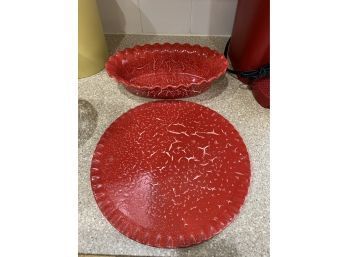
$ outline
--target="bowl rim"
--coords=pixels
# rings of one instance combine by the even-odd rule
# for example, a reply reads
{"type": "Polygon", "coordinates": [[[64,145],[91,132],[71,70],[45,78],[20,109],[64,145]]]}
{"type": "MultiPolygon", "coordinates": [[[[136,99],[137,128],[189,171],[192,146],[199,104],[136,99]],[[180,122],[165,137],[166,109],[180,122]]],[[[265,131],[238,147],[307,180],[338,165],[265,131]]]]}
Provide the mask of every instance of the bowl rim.
{"type": "Polygon", "coordinates": [[[109,57],[105,64],[105,68],[109,76],[118,82],[128,87],[132,87],[141,90],[152,90],[157,88],[161,90],[171,89],[175,90],[181,87],[185,87],[185,89],[191,88],[197,86],[204,84],[211,83],[215,80],[222,76],[226,71],[228,66],[228,62],[224,55],[220,53],[216,50],[210,48],[206,46],[202,46],[198,44],[178,43],[157,43],[151,44],[137,45],[118,51],[111,55],[109,57]],[[171,84],[165,85],[167,86],[149,85],[145,86],[136,84],[129,81],[118,75],[113,72],[111,67],[112,63],[117,57],[125,55],[132,53],[136,51],[143,51],[141,52],[152,51],[160,48],[164,48],[166,47],[174,48],[178,47],[193,50],[193,49],[208,53],[213,56],[214,55],[218,56],[224,64],[223,68],[213,76],[208,79],[204,79],[198,82],[184,83],[179,83],[175,85],[171,84]]]}

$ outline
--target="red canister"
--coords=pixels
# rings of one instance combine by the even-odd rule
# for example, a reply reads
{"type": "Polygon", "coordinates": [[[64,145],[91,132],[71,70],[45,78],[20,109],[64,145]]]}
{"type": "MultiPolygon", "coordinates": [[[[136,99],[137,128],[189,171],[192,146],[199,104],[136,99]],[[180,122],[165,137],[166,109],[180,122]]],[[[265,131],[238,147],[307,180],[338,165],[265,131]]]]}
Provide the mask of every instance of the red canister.
{"type": "MultiPolygon", "coordinates": [[[[239,0],[238,3],[231,38],[229,45],[228,55],[234,70],[245,71],[256,70],[265,65],[270,63],[270,0],[239,0]]],[[[267,79],[263,79],[261,84],[256,80],[251,83],[254,95],[257,101],[264,107],[269,108],[270,104],[269,95],[269,78],[267,79]],[[253,84],[259,85],[254,87],[253,84]]]]}

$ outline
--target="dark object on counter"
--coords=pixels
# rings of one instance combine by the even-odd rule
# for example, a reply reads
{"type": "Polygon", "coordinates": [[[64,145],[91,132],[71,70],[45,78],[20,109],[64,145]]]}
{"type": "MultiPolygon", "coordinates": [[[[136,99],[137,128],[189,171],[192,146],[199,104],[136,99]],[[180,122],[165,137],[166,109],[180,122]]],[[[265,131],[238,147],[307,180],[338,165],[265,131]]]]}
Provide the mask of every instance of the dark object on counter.
{"type": "Polygon", "coordinates": [[[97,126],[98,116],[98,114],[96,110],[92,104],[86,100],[82,99],[79,99],[78,102],[78,145],[79,147],[84,145],[86,141],[88,141],[93,134],[97,126]]]}
{"type": "Polygon", "coordinates": [[[128,237],[141,243],[156,247],[171,248],[185,247],[200,243],[213,237],[231,223],[238,213],[247,195],[251,176],[249,155],[243,140],[231,123],[218,113],[206,107],[192,102],[169,100],[146,103],[136,107],[117,118],[105,131],[96,147],[92,161],[90,178],[94,197],[102,213],[115,228],[128,237]]]}
{"type": "Polygon", "coordinates": [[[167,43],[163,44],[158,44],[137,46],[120,51],[110,57],[105,66],[110,77],[123,84],[127,90],[137,95],[152,98],[177,98],[188,97],[200,94],[209,88],[214,80],[225,74],[228,64],[226,58],[221,54],[214,50],[197,45],[181,44],[178,43],[172,44],[167,43]]]}
{"type": "Polygon", "coordinates": [[[237,75],[239,80],[250,86],[256,99],[260,105],[266,108],[270,108],[270,86],[269,82],[270,72],[270,4],[269,0],[239,0],[238,3],[235,18],[232,34],[230,39],[227,43],[225,49],[225,56],[229,58],[233,69],[228,69],[228,72],[237,75]],[[261,78],[262,81],[258,82],[261,78]]]}

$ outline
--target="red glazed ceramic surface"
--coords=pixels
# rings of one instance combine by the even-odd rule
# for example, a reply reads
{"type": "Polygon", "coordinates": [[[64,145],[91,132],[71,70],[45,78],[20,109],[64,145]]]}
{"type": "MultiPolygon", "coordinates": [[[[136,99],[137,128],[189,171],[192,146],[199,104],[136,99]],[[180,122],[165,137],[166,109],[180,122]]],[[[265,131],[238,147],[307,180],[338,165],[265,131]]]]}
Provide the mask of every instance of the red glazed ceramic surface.
{"type": "Polygon", "coordinates": [[[214,50],[197,45],[181,44],[177,43],[173,44],[166,43],[160,44],[137,46],[123,50],[110,57],[105,66],[110,77],[114,78],[125,86],[127,90],[137,95],[154,98],[178,98],[187,97],[199,94],[208,89],[213,81],[225,73],[227,66],[227,61],[223,55],[214,50]]]}
{"type": "Polygon", "coordinates": [[[128,237],[142,243],[157,247],[173,248],[190,246],[211,238],[227,226],[239,211],[247,194],[250,180],[250,162],[246,147],[237,131],[225,118],[208,108],[191,102],[177,101],[160,101],[143,104],[127,112],[114,121],[102,136],[96,147],[91,166],[91,183],[94,196],[102,213],[113,226],[128,237]]]}

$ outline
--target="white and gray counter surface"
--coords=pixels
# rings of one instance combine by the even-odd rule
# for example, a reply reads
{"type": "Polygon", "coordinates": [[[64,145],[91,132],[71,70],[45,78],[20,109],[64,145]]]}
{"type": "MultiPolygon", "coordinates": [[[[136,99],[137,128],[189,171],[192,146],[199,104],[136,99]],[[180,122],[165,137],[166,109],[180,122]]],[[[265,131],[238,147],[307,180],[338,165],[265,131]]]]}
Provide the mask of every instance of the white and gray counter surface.
{"type": "MultiPolygon", "coordinates": [[[[269,256],[270,229],[269,218],[270,201],[269,196],[270,181],[269,164],[269,139],[270,111],[261,107],[255,100],[251,92],[240,81],[228,74],[216,81],[209,90],[197,96],[183,99],[183,100],[195,102],[215,110],[231,122],[243,138],[250,156],[252,177],[248,195],[240,213],[232,223],[220,233],[212,239],[192,247],[177,249],[162,249],[143,245],[128,238],[119,232],[103,217],[93,197],[89,177],[91,160],[96,144],[107,127],[122,114],[139,105],[155,99],[142,98],[131,94],[109,77],[104,69],[97,74],[78,80],[79,114],[79,146],[78,189],[79,193],[78,214],[78,252],[85,254],[124,255],[135,256],[205,256],[254,257],[269,256]]],[[[107,42],[110,53],[139,44],[173,42],[196,44],[207,46],[222,53],[228,37],[168,36],[135,35],[106,35],[107,42]]]]}

